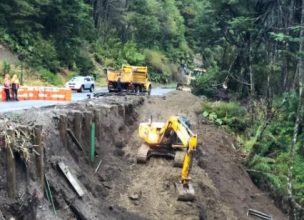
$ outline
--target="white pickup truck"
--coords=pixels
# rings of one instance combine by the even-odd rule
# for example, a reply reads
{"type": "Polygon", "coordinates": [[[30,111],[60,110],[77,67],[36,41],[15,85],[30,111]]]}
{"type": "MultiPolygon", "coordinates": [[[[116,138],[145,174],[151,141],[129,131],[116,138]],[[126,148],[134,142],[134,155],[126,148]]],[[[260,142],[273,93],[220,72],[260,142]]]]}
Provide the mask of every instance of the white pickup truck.
{"type": "Polygon", "coordinates": [[[71,89],[73,90],[77,90],[79,92],[84,92],[86,90],[90,90],[88,91],[93,92],[95,88],[95,81],[93,77],[89,76],[76,76],[69,80],[65,85],[66,87],[71,89]]]}

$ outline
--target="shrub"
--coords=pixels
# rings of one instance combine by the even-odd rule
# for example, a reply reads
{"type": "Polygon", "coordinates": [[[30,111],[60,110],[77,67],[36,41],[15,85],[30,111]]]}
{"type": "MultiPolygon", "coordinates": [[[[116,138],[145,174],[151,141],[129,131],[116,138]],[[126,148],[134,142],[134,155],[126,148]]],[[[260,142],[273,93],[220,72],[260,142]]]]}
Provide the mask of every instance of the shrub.
{"type": "Polygon", "coordinates": [[[214,111],[220,118],[227,117],[237,117],[237,116],[241,117],[245,115],[246,113],[246,109],[236,102],[228,102],[219,101],[215,102],[204,102],[203,105],[203,109],[207,111],[214,111]]]}
{"type": "Polygon", "coordinates": [[[166,83],[169,81],[173,74],[177,72],[177,67],[176,65],[169,62],[169,60],[166,55],[159,51],[155,50],[146,49],[144,52],[146,58],[146,62],[150,68],[150,72],[151,80],[157,82],[166,83]]]}
{"type": "Polygon", "coordinates": [[[40,74],[42,79],[50,84],[55,86],[59,86],[63,85],[63,81],[62,80],[57,74],[53,73],[46,69],[42,68],[39,71],[40,74]]]}
{"type": "MultiPolygon", "coordinates": [[[[250,139],[245,144],[245,149],[250,152],[247,163],[247,165],[250,169],[250,175],[255,183],[260,187],[272,190],[282,197],[286,195],[288,170],[289,163],[286,161],[290,160],[290,146],[292,142],[299,98],[297,93],[290,92],[282,95],[284,97],[275,97],[273,105],[276,113],[271,121],[265,129],[262,136],[260,135],[263,122],[261,123],[259,127],[255,126],[250,129],[250,139]]],[[[304,205],[303,193],[304,187],[304,173],[303,171],[304,161],[302,153],[303,149],[303,143],[304,137],[303,128],[300,128],[298,135],[298,141],[295,146],[296,152],[293,164],[293,191],[294,197],[299,204],[304,205]]]]}
{"type": "Polygon", "coordinates": [[[218,82],[224,82],[225,78],[224,77],[219,70],[218,66],[215,65],[208,68],[206,73],[204,73],[200,76],[194,81],[192,81],[193,91],[194,94],[200,95],[204,95],[210,98],[216,98],[218,95],[221,89],[221,85],[218,84],[218,82]]]}
{"type": "Polygon", "coordinates": [[[81,75],[92,75],[95,69],[95,66],[91,58],[89,53],[85,50],[83,50],[85,49],[81,50],[76,59],[76,64],[79,70],[80,74],[81,75]]]}
{"type": "Polygon", "coordinates": [[[11,70],[11,68],[10,64],[4,61],[2,65],[2,73],[3,77],[5,74],[9,74],[11,70]]]}
{"type": "Polygon", "coordinates": [[[52,41],[48,40],[45,40],[40,37],[35,38],[37,39],[33,39],[33,41],[32,45],[26,47],[27,53],[26,60],[31,66],[36,67],[41,67],[49,69],[51,71],[55,72],[59,69],[60,63],[58,59],[57,52],[54,46],[52,41]]]}
{"type": "Polygon", "coordinates": [[[203,105],[203,116],[207,118],[216,124],[221,125],[226,125],[232,129],[234,131],[243,131],[246,129],[247,125],[246,110],[244,107],[240,106],[240,104],[235,102],[227,102],[219,101],[217,102],[204,102],[203,105]]]}
{"type": "Polygon", "coordinates": [[[145,58],[144,54],[140,53],[139,50],[134,42],[126,42],[128,43],[124,44],[122,54],[123,52],[123,57],[127,62],[128,63],[132,65],[142,65],[144,62],[145,58]]]}

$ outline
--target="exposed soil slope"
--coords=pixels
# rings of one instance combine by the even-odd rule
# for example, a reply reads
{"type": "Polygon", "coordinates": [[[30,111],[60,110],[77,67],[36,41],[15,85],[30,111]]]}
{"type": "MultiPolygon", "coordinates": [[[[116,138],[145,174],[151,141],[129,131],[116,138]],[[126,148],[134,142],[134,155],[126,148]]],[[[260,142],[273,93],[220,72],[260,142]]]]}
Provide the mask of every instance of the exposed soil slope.
{"type": "Polygon", "coordinates": [[[18,195],[25,195],[20,199],[8,199],[6,194],[5,159],[2,153],[0,166],[1,170],[0,192],[1,194],[0,211],[6,218],[13,216],[18,219],[33,219],[32,215],[39,219],[153,219],[209,219],[254,219],[246,216],[248,208],[253,208],[271,214],[274,219],[288,219],[274,205],[272,200],[252,183],[241,162],[237,152],[233,146],[233,139],[225,132],[210,124],[206,124],[198,114],[201,112],[201,99],[190,94],[176,91],[162,97],[109,97],[58,107],[54,109],[39,110],[35,109],[9,115],[2,117],[26,125],[40,124],[43,128],[45,151],[45,165],[46,175],[50,183],[57,211],[57,217],[53,214],[47,201],[37,199],[37,190],[34,174],[30,172],[26,175],[17,176],[17,181],[24,183],[26,187],[18,187],[18,195]],[[196,154],[191,173],[192,180],[196,193],[196,200],[192,202],[181,202],[176,200],[174,182],[179,180],[181,169],[173,166],[173,161],[161,158],[152,158],[145,164],[137,164],[135,158],[138,148],[142,142],[139,138],[137,129],[140,122],[148,120],[151,115],[154,121],[166,121],[169,116],[180,114],[187,116],[191,121],[193,131],[198,134],[199,142],[199,148],[196,154]],[[79,198],[59,170],[57,164],[61,160],[67,165],[78,180],[86,193],[83,198],[79,198]],[[96,124],[96,158],[94,164],[90,163],[89,156],[90,134],[90,124],[93,120],[96,124]],[[75,145],[67,135],[62,135],[60,123],[64,118],[67,128],[72,130],[78,135],[84,148],[83,152],[75,145]],[[74,122],[78,116],[82,119],[80,125],[74,122]],[[95,168],[101,159],[100,169],[95,173],[95,168]],[[80,131],[76,126],[81,126],[80,131]]]}
{"type": "MultiPolygon", "coordinates": [[[[199,143],[199,148],[191,174],[197,195],[197,200],[193,203],[184,203],[176,201],[176,198],[173,183],[178,180],[180,173],[180,169],[172,166],[172,161],[157,158],[153,158],[145,165],[134,165],[133,171],[130,175],[134,178],[126,187],[126,192],[118,199],[118,203],[132,211],[139,213],[154,219],[251,219],[246,216],[248,208],[256,209],[270,214],[276,219],[286,219],[286,216],[274,206],[273,201],[269,198],[254,185],[245,170],[233,145],[233,140],[228,134],[212,125],[204,123],[202,119],[198,115],[201,111],[201,99],[190,94],[176,91],[167,95],[166,97],[152,97],[146,101],[140,111],[140,121],[147,121],[150,114],[155,121],[165,121],[169,116],[178,114],[185,115],[191,120],[193,131],[198,133],[199,143]],[[142,196],[141,200],[135,204],[125,196],[136,192],[141,192],[142,196]]],[[[138,147],[141,143],[137,136],[137,131],[134,132],[125,149],[126,153],[134,156],[138,147]]],[[[116,195],[113,199],[117,199],[116,195]]]]}
{"type": "Polygon", "coordinates": [[[8,62],[6,63],[14,64],[18,62],[18,60],[16,56],[6,47],[4,45],[0,44],[0,61],[3,62],[8,62]]]}

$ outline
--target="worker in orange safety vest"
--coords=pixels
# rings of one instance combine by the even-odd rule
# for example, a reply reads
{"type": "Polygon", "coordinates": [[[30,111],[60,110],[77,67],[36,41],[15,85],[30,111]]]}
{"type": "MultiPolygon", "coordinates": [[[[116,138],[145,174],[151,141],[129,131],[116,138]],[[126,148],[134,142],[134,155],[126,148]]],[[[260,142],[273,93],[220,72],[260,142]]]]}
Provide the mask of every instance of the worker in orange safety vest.
{"type": "Polygon", "coordinates": [[[19,101],[17,97],[17,95],[19,87],[19,80],[16,74],[14,74],[12,80],[11,79],[12,94],[12,100],[19,101]]]}

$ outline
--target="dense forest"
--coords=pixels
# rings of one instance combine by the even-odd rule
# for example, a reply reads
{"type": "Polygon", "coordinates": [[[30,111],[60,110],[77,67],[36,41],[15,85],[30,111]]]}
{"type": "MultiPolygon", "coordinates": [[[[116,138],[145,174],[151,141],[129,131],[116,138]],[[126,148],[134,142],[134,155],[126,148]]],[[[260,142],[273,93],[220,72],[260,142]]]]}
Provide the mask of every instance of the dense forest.
{"type": "Polygon", "coordinates": [[[199,1],[151,0],[136,0],[132,1],[120,0],[52,0],[5,0],[0,2],[0,39],[15,51],[32,67],[42,67],[56,73],[60,68],[77,69],[80,73],[85,74],[94,72],[94,64],[99,64],[105,67],[118,67],[125,63],[134,64],[147,64],[151,69],[152,77],[156,80],[166,82],[177,69],[179,63],[191,63],[191,59],[194,53],[200,45],[193,34],[199,34],[199,27],[194,23],[199,22],[199,16],[203,8],[204,3],[199,1]]]}
{"type": "Polygon", "coordinates": [[[304,206],[304,159],[303,130],[304,102],[303,86],[304,82],[304,1],[297,0],[143,0],[3,0],[0,3],[0,42],[8,46],[18,54],[20,59],[33,68],[43,68],[55,74],[62,68],[78,71],[83,74],[94,73],[96,66],[109,67],[118,67],[123,63],[149,65],[152,80],[166,82],[174,78],[180,66],[185,66],[191,69],[198,65],[195,61],[198,56],[201,61],[199,65],[207,71],[193,82],[194,93],[206,96],[212,100],[223,99],[231,102],[206,102],[202,115],[217,124],[225,127],[235,134],[246,157],[246,163],[252,179],[261,187],[272,192],[279,206],[288,211],[292,219],[297,219],[304,206]]]}

